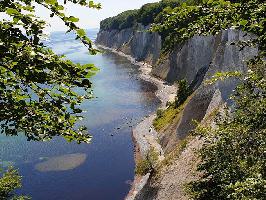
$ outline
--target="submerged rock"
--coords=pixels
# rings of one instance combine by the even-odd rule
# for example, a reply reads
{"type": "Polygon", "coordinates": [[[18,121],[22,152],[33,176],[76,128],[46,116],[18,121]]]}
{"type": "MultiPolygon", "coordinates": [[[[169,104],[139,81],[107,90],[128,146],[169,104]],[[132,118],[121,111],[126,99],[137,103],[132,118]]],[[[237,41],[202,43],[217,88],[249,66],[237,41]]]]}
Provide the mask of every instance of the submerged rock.
{"type": "Polygon", "coordinates": [[[70,154],[54,157],[48,158],[47,161],[42,162],[35,165],[35,169],[41,172],[61,171],[65,171],[74,169],[78,167],[84,163],[87,157],[87,155],[85,154],[78,153],[76,154],[70,154]]]}

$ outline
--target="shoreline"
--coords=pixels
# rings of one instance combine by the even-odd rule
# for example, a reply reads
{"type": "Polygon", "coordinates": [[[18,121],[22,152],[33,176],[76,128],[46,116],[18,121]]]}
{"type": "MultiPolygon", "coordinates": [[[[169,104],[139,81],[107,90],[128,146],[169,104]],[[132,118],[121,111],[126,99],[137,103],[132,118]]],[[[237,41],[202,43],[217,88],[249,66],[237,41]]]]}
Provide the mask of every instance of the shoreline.
{"type": "MultiPolygon", "coordinates": [[[[146,117],[135,126],[132,130],[132,139],[134,146],[134,155],[135,165],[140,160],[144,158],[151,148],[152,148],[159,153],[159,161],[162,161],[164,158],[164,154],[163,150],[161,146],[158,142],[158,138],[159,134],[154,130],[152,123],[156,116],[156,111],[146,117]]],[[[174,101],[176,94],[178,88],[174,85],[166,85],[164,81],[157,78],[151,75],[152,66],[144,62],[139,62],[131,56],[124,53],[118,50],[114,49],[99,44],[95,44],[100,48],[107,50],[126,58],[133,64],[139,66],[139,76],[142,80],[147,81],[155,85],[159,89],[154,93],[161,102],[158,109],[165,109],[168,101],[174,101]]],[[[130,190],[128,194],[125,198],[125,200],[134,200],[138,194],[146,184],[150,177],[150,173],[145,174],[147,175],[141,176],[135,174],[133,183],[130,190]]]]}

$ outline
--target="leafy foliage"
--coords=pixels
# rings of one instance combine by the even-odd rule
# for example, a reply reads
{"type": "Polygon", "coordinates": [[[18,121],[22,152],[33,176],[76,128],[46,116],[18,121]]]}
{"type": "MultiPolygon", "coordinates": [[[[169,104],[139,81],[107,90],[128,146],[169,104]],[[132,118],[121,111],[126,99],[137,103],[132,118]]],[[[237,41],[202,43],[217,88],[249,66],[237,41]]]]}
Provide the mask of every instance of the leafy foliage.
{"type": "Polygon", "coordinates": [[[150,3],[145,5],[140,8],[139,13],[137,18],[137,22],[142,24],[146,26],[154,22],[154,21],[157,17],[160,18],[160,14],[164,8],[169,7],[169,8],[173,8],[177,6],[179,6],[182,1],[180,0],[164,0],[157,3],[150,3]]]}
{"type": "Polygon", "coordinates": [[[187,97],[185,101],[181,104],[179,106],[175,106],[177,105],[176,102],[170,103],[167,109],[163,110],[157,111],[157,115],[153,122],[153,125],[156,131],[162,133],[170,126],[177,125],[181,117],[182,117],[183,111],[185,107],[192,97],[194,95],[190,95],[192,96],[187,97]]]}
{"type": "Polygon", "coordinates": [[[21,186],[21,176],[19,176],[18,171],[11,167],[9,169],[4,172],[0,178],[0,200],[6,200],[10,199],[15,200],[23,200],[30,199],[29,197],[23,196],[17,196],[13,194],[14,190],[20,188],[21,186]]]}
{"type": "Polygon", "coordinates": [[[157,112],[157,115],[153,122],[153,125],[156,131],[161,132],[163,132],[164,129],[171,124],[175,123],[174,122],[174,121],[178,121],[180,116],[180,113],[182,109],[177,109],[172,103],[171,106],[170,104],[166,110],[161,110],[160,108],[157,112]]]}
{"type": "Polygon", "coordinates": [[[194,199],[237,199],[266,199],[266,190],[265,186],[266,182],[266,153],[266,120],[266,82],[265,77],[266,73],[265,68],[265,62],[261,61],[262,62],[250,65],[248,74],[242,78],[246,79],[238,86],[234,95],[235,107],[232,112],[227,114],[224,118],[220,118],[217,124],[217,128],[203,127],[199,127],[196,132],[205,138],[206,142],[200,153],[203,161],[199,168],[203,173],[202,178],[198,181],[191,183],[190,187],[192,195],[194,199]]]}
{"type": "Polygon", "coordinates": [[[91,83],[88,79],[98,70],[93,64],[76,64],[66,59],[62,56],[58,56],[45,46],[41,41],[46,23],[35,16],[35,3],[48,9],[51,17],[57,16],[63,21],[68,28],[68,32],[72,31],[76,33],[76,39],[81,41],[88,49],[93,55],[98,51],[93,48],[91,40],[87,37],[85,31],[75,24],[80,20],[73,16],[67,16],[64,12],[64,7],[67,3],[71,3],[91,8],[100,8],[100,4],[96,4],[92,1],[80,0],[65,0],[62,4],[56,0],[20,0],[16,1],[10,0],[0,1],[0,12],[9,16],[9,19],[0,21],[0,110],[1,132],[7,135],[17,135],[19,131],[23,131],[29,140],[48,140],[55,136],[62,136],[69,141],[86,142],[90,141],[91,136],[85,132],[86,127],[75,127],[77,120],[81,118],[80,114],[82,111],[78,106],[83,100],[91,98],[91,83]],[[83,93],[76,93],[77,89],[83,90],[83,93]]]}
{"type": "Polygon", "coordinates": [[[235,1],[213,0],[204,0],[200,5],[189,5],[185,3],[178,7],[173,8],[168,8],[163,11],[163,19],[155,23],[152,29],[158,32],[162,35],[164,42],[164,50],[167,51],[171,50],[176,45],[182,43],[195,35],[213,35],[219,33],[221,30],[231,28],[240,29],[246,32],[255,34],[257,37],[249,40],[240,44],[243,49],[246,46],[257,45],[262,56],[265,56],[266,39],[265,34],[265,1],[261,0],[249,0],[247,1],[243,0],[235,1]]]}
{"type": "Polygon", "coordinates": [[[163,109],[158,109],[156,113],[157,117],[159,118],[163,117],[163,109]]]}
{"type": "Polygon", "coordinates": [[[161,132],[162,132],[170,125],[176,125],[179,121],[182,115],[182,111],[183,111],[188,101],[191,99],[192,95],[191,95],[193,91],[192,90],[185,79],[178,81],[178,89],[176,98],[174,102],[169,104],[165,110],[159,109],[157,110],[156,117],[153,121],[153,125],[156,131],[161,132]]]}
{"type": "Polygon", "coordinates": [[[150,172],[152,168],[151,167],[151,162],[150,164],[149,160],[145,159],[143,159],[141,160],[136,163],[136,167],[135,172],[136,174],[144,176],[145,175],[150,172]]]}

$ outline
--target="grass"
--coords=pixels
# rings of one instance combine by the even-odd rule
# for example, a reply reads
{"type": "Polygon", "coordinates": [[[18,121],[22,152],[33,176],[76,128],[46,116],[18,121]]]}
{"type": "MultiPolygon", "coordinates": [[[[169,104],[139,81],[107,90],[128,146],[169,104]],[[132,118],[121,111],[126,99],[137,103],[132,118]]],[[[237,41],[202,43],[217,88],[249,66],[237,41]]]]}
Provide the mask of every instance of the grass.
{"type": "Polygon", "coordinates": [[[157,132],[162,132],[170,125],[177,124],[179,121],[182,115],[182,111],[183,111],[185,107],[192,97],[192,95],[189,97],[188,97],[186,101],[177,108],[176,109],[174,103],[170,104],[166,110],[159,109],[157,112],[157,117],[154,119],[153,124],[154,127],[157,132]]]}
{"type": "Polygon", "coordinates": [[[188,143],[190,140],[190,138],[189,137],[184,139],[179,142],[178,143],[174,150],[170,152],[170,153],[166,155],[165,159],[161,162],[159,167],[168,166],[172,164],[174,160],[178,158],[185,149],[186,148],[188,143]]]}
{"type": "Polygon", "coordinates": [[[143,176],[150,172],[155,170],[156,165],[158,164],[159,154],[152,146],[151,148],[148,152],[145,159],[140,159],[136,164],[135,173],[143,176]]]}
{"type": "MultiPolygon", "coordinates": [[[[185,101],[185,102],[181,104],[177,109],[175,106],[175,102],[169,105],[167,109],[164,110],[160,109],[157,112],[157,117],[153,120],[153,125],[157,132],[162,133],[167,130],[168,127],[173,125],[177,125],[181,118],[185,107],[189,103],[192,98],[194,93],[192,93],[185,101]]],[[[155,179],[159,177],[161,172],[165,167],[169,166],[180,156],[182,152],[186,149],[187,145],[192,138],[192,136],[189,136],[184,139],[179,141],[176,146],[171,152],[166,155],[165,154],[165,159],[156,166],[156,174],[155,179]]]]}
{"type": "Polygon", "coordinates": [[[193,138],[192,136],[188,136],[188,137],[178,142],[178,143],[176,146],[170,153],[166,154],[164,160],[163,160],[159,163],[156,165],[156,169],[153,171],[155,172],[152,178],[153,178],[153,181],[158,181],[163,174],[164,170],[167,170],[169,166],[171,166],[180,156],[182,152],[186,149],[188,144],[191,140],[193,138]]]}
{"type": "Polygon", "coordinates": [[[165,129],[168,125],[172,124],[172,123],[176,117],[177,119],[178,114],[180,113],[180,109],[176,109],[174,106],[175,105],[171,105],[165,110],[161,110],[161,109],[157,111],[157,116],[153,122],[153,125],[156,131],[160,132],[165,129]]]}
{"type": "Polygon", "coordinates": [[[143,176],[150,172],[152,168],[151,167],[150,161],[147,159],[143,159],[139,160],[136,164],[135,173],[139,175],[143,176]]]}

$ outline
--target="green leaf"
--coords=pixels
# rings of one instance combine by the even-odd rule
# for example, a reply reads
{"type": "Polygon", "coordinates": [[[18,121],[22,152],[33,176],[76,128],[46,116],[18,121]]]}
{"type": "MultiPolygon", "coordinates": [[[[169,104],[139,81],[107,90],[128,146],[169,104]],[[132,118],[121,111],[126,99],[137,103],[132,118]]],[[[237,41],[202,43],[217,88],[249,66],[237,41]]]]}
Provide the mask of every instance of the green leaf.
{"type": "Polygon", "coordinates": [[[247,20],[243,20],[238,23],[243,26],[244,26],[249,22],[247,20]]]}
{"type": "Polygon", "coordinates": [[[77,32],[78,36],[82,37],[86,36],[86,33],[84,29],[78,29],[77,32]]]}
{"type": "Polygon", "coordinates": [[[89,8],[93,8],[100,9],[101,8],[101,4],[99,3],[94,3],[94,1],[89,1],[89,8]]]}
{"type": "Polygon", "coordinates": [[[55,5],[57,2],[57,0],[45,0],[46,3],[51,5],[55,5]]]}
{"type": "Polygon", "coordinates": [[[79,20],[80,19],[72,16],[68,18],[68,21],[74,22],[78,22],[79,20]]]}
{"type": "Polygon", "coordinates": [[[85,74],[85,78],[90,78],[96,74],[96,72],[92,72],[90,70],[87,74],[86,76],[85,74]]]}
{"type": "MultiPolygon", "coordinates": [[[[85,100],[91,98],[90,90],[92,83],[86,77],[89,71],[96,71],[95,65],[91,64],[81,65],[68,60],[63,56],[56,55],[52,50],[45,47],[41,40],[46,23],[37,17],[32,3],[41,4],[51,11],[51,17],[55,15],[61,19],[70,31],[74,31],[79,39],[89,50],[93,50],[92,44],[86,36],[85,30],[81,29],[75,24],[79,19],[74,16],[70,16],[66,17],[63,6],[58,4],[58,0],[49,0],[33,1],[18,0],[14,1],[6,0],[0,1],[0,8],[14,19],[9,21],[2,19],[0,22],[1,38],[0,46],[0,73],[0,84],[1,108],[0,112],[1,118],[5,123],[0,122],[1,124],[0,134],[11,135],[17,135],[19,131],[25,133],[28,140],[45,141],[57,136],[67,137],[68,136],[79,143],[87,141],[92,137],[85,132],[81,132],[78,125],[76,124],[80,117],[74,114],[74,108],[76,112],[83,112],[75,107],[79,105],[85,100]],[[77,87],[80,89],[76,92],[77,87]]],[[[83,7],[87,6],[87,0],[80,0],[78,1],[70,1],[78,6],[83,7]]]]}
{"type": "Polygon", "coordinates": [[[17,12],[17,10],[12,8],[8,8],[6,11],[7,14],[10,15],[16,15],[20,14],[18,10],[17,12]]]}

